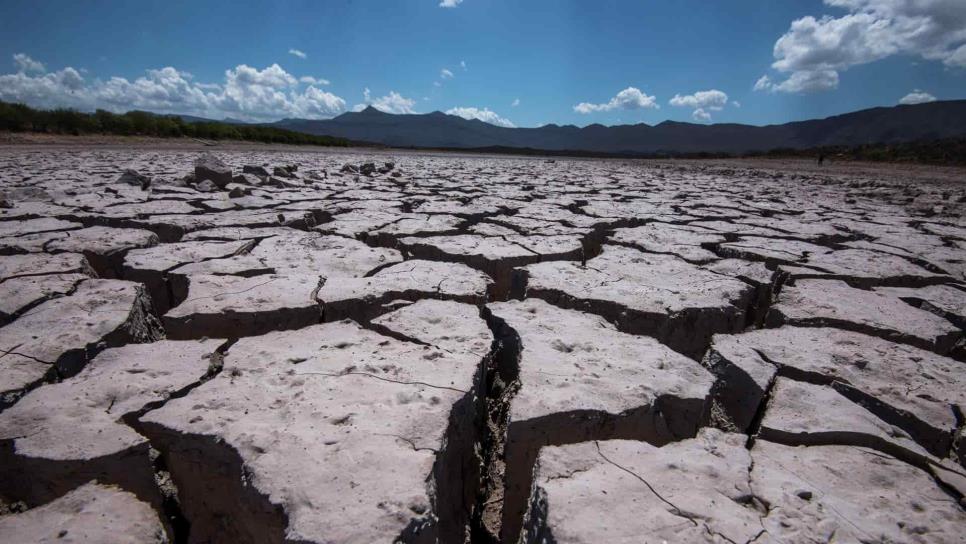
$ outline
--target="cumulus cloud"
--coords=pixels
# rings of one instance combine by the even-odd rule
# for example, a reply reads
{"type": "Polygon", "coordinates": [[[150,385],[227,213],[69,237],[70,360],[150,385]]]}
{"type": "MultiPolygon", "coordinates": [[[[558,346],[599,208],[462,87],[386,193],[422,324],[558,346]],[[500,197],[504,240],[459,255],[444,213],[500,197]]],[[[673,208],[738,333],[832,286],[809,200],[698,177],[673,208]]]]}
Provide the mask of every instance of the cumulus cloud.
{"type": "Polygon", "coordinates": [[[673,106],[695,108],[705,108],[717,111],[723,108],[727,103],[728,99],[728,95],[721,91],[714,89],[704,91],[700,91],[690,95],[681,95],[677,94],[668,102],[673,106]]]}
{"type": "Polygon", "coordinates": [[[17,53],[13,55],[14,64],[17,66],[17,71],[23,73],[45,73],[46,71],[44,64],[33,59],[29,56],[23,53],[17,53]]]}
{"type": "Polygon", "coordinates": [[[899,104],[907,105],[927,103],[937,101],[936,97],[927,92],[916,89],[915,88],[911,93],[907,94],[898,101],[899,104]]]}
{"type": "Polygon", "coordinates": [[[311,85],[300,94],[293,94],[292,102],[292,110],[297,113],[296,117],[309,118],[326,118],[331,117],[336,114],[345,111],[346,105],[344,99],[333,94],[319,89],[311,85]]]}
{"type": "Polygon", "coordinates": [[[800,71],[792,73],[787,79],[779,83],[775,83],[768,75],[764,75],[755,83],[754,90],[761,91],[795,93],[801,93],[823,91],[837,88],[839,81],[838,71],[833,70],[817,70],[813,71],[800,71]]]}
{"type": "Polygon", "coordinates": [[[454,73],[449,70],[444,68],[440,72],[440,77],[445,80],[445,79],[449,79],[454,77],[454,73]]]}
{"type": "Polygon", "coordinates": [[[844,10],[847,14],[837,17],[827,15],[820,17],[806,16],[792,22],[788,31],[776,41],[773,50],[775,60],[771,67],[782,73],[789,74],[788,79],[779,83],[759,81],[755,89],[776,92],[806,92],[832,89],[837,86],[839,73],[853,66],[869,63],[898,54],[905,54],[941,62],[950,67],[966,67],[966,3],[961,0],[823,0],[827,6],[844,10]]]}
{"type": "Polygon", "coordinates": [[[760,77],[756,82],[754,86],[754,91],[765,91],[770,90],[774,84],[769,76],[766,74],[760,77]]]}
{"type": "Polygon", "coordinates": [[[655,96],[651,96],[647,95],[635,87],[628,87],[620,92],[607,103],[596,104],[584,102],[580,103],[573,107],[574,111],[578,113],[585,114],[601,111],[611,111],[616,109],[633,110],[645,108],[660,109],[655,96]]]}
{"type": "Polygon", "coordinates": [[[326,79],[321,78],[317,78],[310,76],[303,76],[299,78],[299,82],[312,85],[329,85],[330,81],[326,79]]]}
{"type": "Polygon", "coordinates": [[[450,115],[455,115],[467,119],[477,119],[484,122],[503,127],[514,128],[515,126],[511,121],[486,108],[480,109],[473,107],[455,107],[444,112],[450,115]]]}
{"type": "Polygon", "coordinates": [[[695,121],[704,122],[711,122],[711,114],[702,108],[698,108],[692,113],[692,117],[695,121]]]}
{"type": "Polygon", "coordinates": [[[389,94],[381,97],[372,98],[370,89],[365,88],[363,93],[364,95],[364,103],[355,105],[353,111],[361,111],[370,105],[379,110],[387,113],[402,114],[409,114],[416,113],[413,107],[417,101],[406,98],[396,92],[391,90],[389,94]]]}
{"type": "Polygon", "coordinates": [[[511,107],[516,107],[520,105],[520,100],[519,98],[515,98],[511,104],[511,107]]]}
{"type": "Polygon", "coordinates": [[[438,7],[450,8],[454,8],[458,6],[464,0],[441,0],[438,7]]]}
{"type": "Polygon", "coordinates": [[[301,50],[296,49],[292,48],[294,49],[289,49],[288,53],[299,58],[303,59],[307,58],[307,54],[301,51],[301,50]]]}
{"type": "Polygon", "coordinates": [[[314,86],[321,80],[301,81],[310,85],[300,91],[297,78],[275,64],[260,70],[243,64],[225,71],[224,81],[220,83],[196,82],[190,74],[172,67],[146,70],[144,75],[133,80],[121,77],[87,80],[73,67],[31,76],[26,68],[13,74],[0,74],[0,100],[25,103],[35,107],[45,108],[66,107],[89,112],[99,108],[119,112],[137,109],[165,113],[189,114],[215,118],[232,117],[250,121],[274,120],[283,117],[324,118],[331,117],[345,110],[345,100],[314,86]]]}
{"type": "Polygon", "coordinates": [[[706,122],[711,120],[711,111],[720,111],[728,104],[728,94],[714,88],[706,91],[699,91],[689,95],[683,95],[677,94],[669,101],[670,105],[678,107],[686,107],[694,109],[692,114],[692,118],[698,121],[706,122]]]}

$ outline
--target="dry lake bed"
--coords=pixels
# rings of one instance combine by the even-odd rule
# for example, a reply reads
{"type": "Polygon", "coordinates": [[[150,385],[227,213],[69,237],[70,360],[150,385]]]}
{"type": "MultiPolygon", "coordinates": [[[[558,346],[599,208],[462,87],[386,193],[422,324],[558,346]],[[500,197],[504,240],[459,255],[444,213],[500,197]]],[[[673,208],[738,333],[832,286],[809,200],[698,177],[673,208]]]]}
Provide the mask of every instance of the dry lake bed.
{"type": "Polygon", "coordinates": [[[4,542],[603,543],[898,542],[963,543],[966,533],[966,170],[790,161],[631,161],[238,146],[116,145],[6,145],[0,149],[0,540],[4,542]]]}

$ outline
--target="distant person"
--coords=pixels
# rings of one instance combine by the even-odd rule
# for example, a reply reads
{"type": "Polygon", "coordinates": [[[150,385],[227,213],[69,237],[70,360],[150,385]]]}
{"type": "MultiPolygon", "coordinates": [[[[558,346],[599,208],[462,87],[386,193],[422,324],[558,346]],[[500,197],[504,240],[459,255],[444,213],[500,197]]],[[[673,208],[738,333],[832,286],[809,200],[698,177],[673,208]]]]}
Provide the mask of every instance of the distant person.
{"type": "Polygon", "coordinates": [[[818,157],[818,165],[823,165],[825,158],[824,154],[819,154],[818,157]]]}

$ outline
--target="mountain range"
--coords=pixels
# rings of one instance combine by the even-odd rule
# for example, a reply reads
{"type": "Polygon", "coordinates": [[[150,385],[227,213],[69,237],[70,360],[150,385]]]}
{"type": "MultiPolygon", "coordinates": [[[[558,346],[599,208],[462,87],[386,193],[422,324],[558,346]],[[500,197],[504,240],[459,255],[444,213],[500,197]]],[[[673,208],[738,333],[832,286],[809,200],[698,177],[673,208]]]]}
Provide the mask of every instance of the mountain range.
{"type": "Polygon", "coordinates": [[[966,136],[966,99],[889,107],[878,107],[820,119],[761,126],[728,123],[706,124],[666,121],[656,125],[641,124],[609,126],[594,124],[583,127],[550,124],[534,128],[508,128],[438,112],[423,114],[397,114],[385,113],[370,106],[359,112],[348,112],[329,120],[284,119],[267,125],[310,134],[332,136],[396,147],[472,149],[497,147],[554,151],[574,151],[637,155],[660,153],[741,153],[782,148],[802,149],[823,146],[875,144],[933,140],[966,136]]]}

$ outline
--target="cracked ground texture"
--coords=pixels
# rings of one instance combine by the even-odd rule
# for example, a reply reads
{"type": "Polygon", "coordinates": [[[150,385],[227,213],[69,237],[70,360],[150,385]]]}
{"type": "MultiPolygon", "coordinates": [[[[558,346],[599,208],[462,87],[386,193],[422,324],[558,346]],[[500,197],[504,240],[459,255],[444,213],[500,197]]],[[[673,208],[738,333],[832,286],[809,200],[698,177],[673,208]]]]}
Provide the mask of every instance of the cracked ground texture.
{"type": "Polygon", "coordinates": [[[966,172],[918,167],[854,167],[770,161],[645,161],[524,158],[370,150],[337,151],[226,145],[218,147],[8,147],[0,149],[0,542],[564,543],[765,542],[962,543],[966,534],[966,172]]]}

